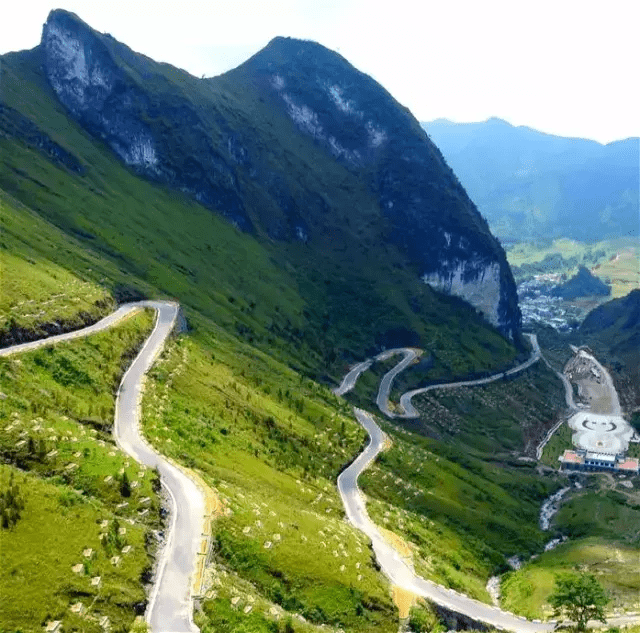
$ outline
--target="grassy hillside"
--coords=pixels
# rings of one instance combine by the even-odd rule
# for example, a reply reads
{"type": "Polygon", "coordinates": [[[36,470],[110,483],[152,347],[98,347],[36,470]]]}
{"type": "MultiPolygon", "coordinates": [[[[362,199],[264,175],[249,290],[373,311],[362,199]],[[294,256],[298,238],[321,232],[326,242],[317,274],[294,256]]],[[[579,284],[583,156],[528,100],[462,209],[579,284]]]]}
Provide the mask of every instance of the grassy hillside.
{"type": "Polygon", "coordinates": [[[494,459],[508,459],[522,455],[535,458],[536,446],[564,408],[564,392],[562,384],[552,371],[539,362],[521,375],[479,387],[463,387],[452,390],[435,391],[416,397],[414,404],[420,413],[420,421],[413,428],[427,435],[435,435],[464,446],[473,454],[494,459]]]}
{"type": "Polygon", "coordinates": [[[377,466],[365,472],[360,481],[363,491],[369,496],[369,510],[376,523],[402,536],[412,549],[416,569],[425,577],[485,601],[490,601],[484,587],[489,577],[505,566],[505,557],[518,553],[533,552],[541,547],[544,537],[537,525],[539,508],[542,501],[557,485],[554,481],[537,478],[531,466],[505,468],[484,462],[451,445],[414,434],[397,427],[386,425],[384,429],[392,435],[393,447],[379,457],[377,466]]]}
{"type": "MultiPolygon", "coordinates": [[[[376,240],[389,227],[370,191],[341,161],[329,160],[310,138],[281,131],[293,122],[269,111],[272,105],[223,76],[203,101],[190,80],[168,68],[152,73],[156,93],[174,99],[175,81],[183,81],[189,102],[227,142],[216,116],[221,112],[246,132],[245,143],[274,141],[274,152],[255,181],[248,171],[240,177],[254,232],[242,232],[217,213],[175,190],[141,178],[120,162],[109,148],[70,119],[43,76],[41,50],[3,56],[0,150],[0,257],[4,283],[0,315],[5,332],[47,333],[54,322],[69,328],[99,317],[117,302],[147,296],[173,297],[183,306],[189,328],[171,341],[149,377],[143,403],[143,432],[157,449],[200,474],[218,498],[212,548],[196,619],[203,631],[397,631],[397,609],[365,538],[346,523],[335,484],[338,473],[362,448],[365,438],[348,405],[328,390],[352,360],[399,342],[421,345],[432,355],[425,375],[442,379],[494,370],[512,363],[519,352],[464,302],[437,294],[419,280],[419,271],[396,244],[376,240]],[[266,219],[298,220],[287,213],[306,206],[314,208],[312,247],[303,240],[269,232],[266,219]],[[331,192],[309,200],[308,191],[331,192]]],[[[9,562],[0,571],[1,593],[12,598],[0,608],[0,627],[39,630],[50,619],[63,619],[65,627],[98,630],[100,617],[108,617],[114,630],[125,630],[145,605],[144,582],[148,581],[154,529],[160,528],[158,481],[116,450],[111,435],[114,392],[126,364],[151,327],[151,315],[141,312],[111,331],[67,345],[0,362],[2,490],[17,485],[25,502],[18,521],[0,532],[9,562]],[[94,619],[80,621],[70,607],[80,601],[94,619]],[[123,507],[124,472],[133,488],[123,507]]],[[[504,555],[538,550],[544,538],[536,525],[539,503],[557,484],[512,459],[554,415],[553,375],[538,367],[520,381],[436,400],[459,426],[438,429],[438,440],[387,427],[395,445],[363,479],[373,518],[414,544],[416,567],[428,577],[486,600],[485,579],[504,566],[504,555]]],[[[129,78],[142,77],[151,67],[116,46],[129,78]]],[[[198,135],[181,140],[167,129],[167,143],[198,150],[198,135]]],[[[434,430],[439,422],[425,414],[425,429],[434,430]]],[[[366,376],[364,385],[372,391],[376,380],[366,376]]],[[[168,124],[158,115],[153,125],[168,124]]]]}
{"type": "Polygon", "coordinates": [[[342,403],[326,389],[306,379],[266,355],[221,332],[205,334],[179,338],[168,350],[152,373],[145,396],[145,433],[156,448],[198,470],[220,494],[225,510],[213,523],[214,545],[210,584],[198,622],[215,625],[229,607],[223,598],[240,597],[242,609],[248,605],[272,621],[275,614],[300,613],[311,623],[331,625],[351,630],[387,630],[396,617],[385,583],[376,571],[365,537],[342,521],[342,506],[334,484],[339,470],[363,445],[363,434],[342,403]]]}
{"type": "Polygon", "coordinates": [[[551,611],[546,601],[552,590],[556,574],[568,571],[587,571],[594,574],[605,587],[612,599],[611,610],[635,612],[640,605],[640,585],[637,572],[637,564],[640,546],[640,534],[638,530],[640,515],[640,496],[636,490],[628,488],[608,475],[603,474],[590,477],[587,488],[572,494],[571,499],[562,506],[555,523],[555,530],[571,537],[568,542],[530,562],[520,570],[506,575],[502,584],[505,605],[516,612],[529,617],[538,617],[551,611]]]}
{"type": "Polygon", "coordinates": [[[66,630],[81,625],[88,632],[100,632],[99,620],[107,616],[114,630],[123,630],[143,607],[146,599],[143,584],[150,579],[151,553],[150,530],[160,527],[159,503],[155,475],[133,462],[116,447],[109,431],[113,417],[114,392],[128,361],[151,330],[151,316],[142,311],[113,329],[89,338],[0,360],[0,457],[0,488],[4,494],[14,484],[23,503],[18,521],[0,529],[0,548],[2,552],[0,626],[4,630],[41,631],[48,621],[61,620],[66,630]],[[123,493],[124,472],[131,488],[123,493]],[[73,610],[78,603],[82,604],[79,612],[73,610]],[[99,576],[99,584],[91,584],[99,576]]]}
{"type": "Polygon", "coordinates": [[[72,328],[93,320],[111,311],[115,303],[104,285],[96,281],[97,275],[112,273],[102,261],[82,249],[70,238],[0,190],[0,212],[2,220],[2,233],[0,241],[0,341],[5,345],[22,338],[38,338],[54,330],[72,328]],[[89,278],[86,272],[94,272],[89,278]]]}
{"type": "MultiPolygon", "coordinates": [[[[321,624],[352,631],[395,630],[398,618],[387,585],[377,570],[366,540],[345,523],[334,483],[339,470],[360,451],[365,437],[344,402],[281,360],[283,352],[265,353],[227,325],[222,326],[187,303],[186,311],[192,329],[172,342],[149,379],[143,405],[145,434],[157,448],[201,473],[221,499],[214,525],[214,547],[198,618],[203,630],[232,630],[240,625],[270,632],[290,626],[299,631],[316,631],[321,624]]],[[[121,350],[149,327],[149,317],[141,314],[115,330],[85,341],[5,362],[5,421],[15,409],[23,412],[14,428],[2,424],[5,461],[19,466],[17,484],[33,498],[19,522],[4,535],[21,541],[21,521],[33,521],[56,501],[61,518],[68,507],[90,508],[77,516],[82,525],[96,525],[81,542],[71,538],[67,555],[48,558],[49,541],[30,541],[44,546],[25,545],[41,553],[54,578],[67,578],[69,561],[95,542],[121,497],[117,482],[123,467],[134,482],[140,473],[110,443],[109,427],[121,350]],[[49,454],[53,428],[60,448],[50,464],[49,454]],[[86,491],[89,503],[75,502],[74,487],[86,491]],[[94,428],[85,440],[81,428],[94,428]],[[28,371],[31,381],[19,380],[28,371]],[[122,327],[131,333],[121,339],[122,327]]],[[[390,428],[395,446],[362,480],[373,519],[413,544],[416,568],[428,577],[486,600],[486,578],[504,565],[504,555],[537,550],[545,539],[536,526],[539,503],[558,484],[538,479],[530,469],[493,464],[443,442],[405,434],[390,428]]],[[[138,500],[150,496],[148,521],[138,529],[125,522],[148,506],[124,508],[120,524],[140,558],[128,568],[129,553],[111,570],[112,553],[96,555],[94,570],[129,593],[113,597],[114,585],[104,594],[72,585],[53,585],[54,592],[43,593],[41,618],[72,618],[69,606],[82,601],[113,622],[130,622],[144,600],[139,578],[150,562],[141,545],[145,531],[157,525],[157,502],[152,491],[152,476],[143,472],[138,500]]],[[[493,407],[505,410],[486,450],[494,450],[497,438],[517,438],[516,417],[540,406],[542,391],[552,386],[542,369],[504,390],[465,394],[446,405],[468,425],[469,443],[478,439],[493,407]],[[478,397],[489,408],[476,407],[478,397]]],[[[154,289],[115,268],[108,259],[88,251],[12,199],[3,198],[16,235],[22,235],[19,222],[32,222],[45,237],[28,243],[23,258],[41,252],[37,270],[58,272],[48,258],[61,245],[65,261],[99,280],[92,287],[154,289]]],[[[20,590],[13,573],[3,581],[11,595],[20,590]]],[[[27,626],[15,615],[7,616],[8,626],[27,626]]],[[[223,307],[230,315],[239,301],[235,299],[223,307]]],[[[60,273],[59,284],[67,283],[67,276],[60,273]]],[[[25,594],[23,605],[35,597],[25,594]]],[[[486,350],[477,355],[486,361],[486,350]]]]}

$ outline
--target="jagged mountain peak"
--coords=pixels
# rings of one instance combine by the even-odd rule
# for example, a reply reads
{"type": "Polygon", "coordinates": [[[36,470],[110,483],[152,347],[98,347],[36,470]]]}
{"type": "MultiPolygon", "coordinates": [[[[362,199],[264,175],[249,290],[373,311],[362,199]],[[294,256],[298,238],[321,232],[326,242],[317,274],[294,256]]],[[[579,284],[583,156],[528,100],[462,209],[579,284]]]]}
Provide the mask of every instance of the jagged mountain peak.
{"type": "Polygon", "coordinates": [[[389,245],[401,253],[414,276],[437,290],[462,297],[476,307],[494,325],[513,338],[519,328],[520,316],[513,279],[502,249],[456,177],[414,117],[380,85],[336,53],[315,42],[278,37],[235,70],[204,81],[138,54],[112,38],[99,34],[71,13],[54,10],[43,28],[42,50],[44,71],[51,88],[73,118],[91,134],[107,144],[123,162],[140,175],[182,191],[204,205],[222,214],[241,229],[270,239],[300,241],[314,249],[345,243],[345,253],[357,242],[371,243],[376,250],[389,245]]]}

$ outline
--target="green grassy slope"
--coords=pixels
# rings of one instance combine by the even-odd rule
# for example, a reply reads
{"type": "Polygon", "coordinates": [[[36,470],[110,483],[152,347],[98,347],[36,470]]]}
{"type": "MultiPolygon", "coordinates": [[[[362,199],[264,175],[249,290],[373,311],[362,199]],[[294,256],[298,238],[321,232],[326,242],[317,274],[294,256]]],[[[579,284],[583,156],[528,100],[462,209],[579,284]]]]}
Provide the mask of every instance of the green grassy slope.
{"type": "MultiPolygon", "coordinates": [[[[216,260],[215,284],[185,289],[187,315],[192,326],[189,377],[182,395],[171,393],[170,404],[148,407],[148,435],[157,446],[180,461],[201,470],[226,499],[234,514],[215,523],[217,565],[213,583],[200,615],[204,627],[216,627],[226,616],[235,586],[243,587],[243,600],[254,599],[271,627],[276,613],[302,613],[311,624],[293,623],[302,630],[323,622],[353,630],[389,630],[397,618],[384,582],[373,564],[371,553],[360,534],[342,524],[341,505],[334,486],[338,470],[360,450],[364,436],[347,411],[329,392],[273,359],[273,354],[303,367],[319,361],[307,346],[304,332],[290,321],[301,302],[294,294],[291,303],[285,303],[286,295],[277,297],[282,327],[264,317],[265,303],[274,299],[268,289],[280,283],[285,292],[291,280],[266,260],[253,283],[246,248],[254,248],[260,258],[265,249],[209,213],[192,205],[204,222],[217,223],[225,240],[216,260]],[[246,287],[260,283],[265,300],[247,300],[246,287]],[[269,355],[252,347],[262,324],[269,355]],[[261,551],[260,565],[247,567],[243,560],[261,551]],[[265,512],[263,502],[277,513],[277,518],[265,512]],[[263,548],[268,540],[275,544],[269,550],[263,548]],[[255,510],[262,508],[262,518],[256,518],[255,510]],[[242,532],[249,526],[251,539],[242,532]]],[[[33,270],[52,279],[51,292],[57,294],[74,270],[88,287],[126,296],[135,290],[154,295],[169,287],[184,288],[174,279],[183,274],[153,261],[150,266],[158,266],[158,277],[136,278],[137,269],[77,233],[71,237],[5,193],[2,208],[9,229],[5,236],[5,253],[37,262],[33,270]]],[[[99,429],[104,429],[111,412],[107,398],[98,400],[83,414],[99,429]]],[[[30,156],[29,163],[50,179],[61,170],[28,148],[13,148],[30,156]]],[[[487,330],[505,358],[512,352],[503,339],[487,330]]],[[[46,379],[37,374],[32,389],[47,389],[46,379]]],[[[66,371],[66,360],[62,370],[44,355],[47,371],[66,371]]],[[[153,381],[149,382],[148,398],[160,397],[153,381]]],[[[136,184],[134,177],[114,163],[112,167],[136,184]]],[[[119,194],[129,210],[142,208],[119,194]]],[[[81,284],[69,288],[73,297],[81,297],[81,284]]],[[[148,184],[141,183],[149,197],[158,192],[148,184]]],[[[433,320],[440,328],[445,321],[441,311],[433,320]]],[[[48,318],[59,318],[58,305],[54,305],[48,318]]],[[[73,198],[78,189],[75,182],[66,193],[73,198]]],[[[162,384],[167,378],[160,369],[155,378],[162,384]]],[[[61,215],[65,206],[57,202],[61,215]]],[[[133,613],[130,606],[121,613],[133,613]]],[[[479,319],[475,326],[482,333],[479,319]]]]}
{"type": "MultiPolygon", "coordinates": [[[[358,214],[332,215],[311,250],[302,241],[279,243],[260,230],[250,236],[180,193],[140,179],[68,117],[43,78],[38,51],[2,57],[3,102],[33,123],[36,131],[22,137],[9,125],[0,139],[0,209],[3,219],[0,253],[8,291],[0,310],[5,323],[21,318],[17,325],[36,331],[43,320],[78,322],[91,305],[94,318],[114,301],[143,296],[174,296],[184,307],[191,329],[171,342],[148,380],[143,406],[145,434],[159,450],[201,473],[222,500],[213,528],[214,546],[197,622],[204,630],[287,630],[319,631],[321,625],[352,631],[396,631],[398,616],[364,537],[345,523],[335,485],[337,472],[360,451],[365,437],[346,404],[332,395],[325,384],[340,377],[349,362],[397,339],[421,344],[433,354],[432,376],[443,378],[502,368],[514,360],[516,350],[464,303],[437,295],[419,281],[398,249],[373,242],[383,223],[365,189],[302,136],[292,136],[273,159],[314,180],[288,181],[282,186],[302,203],[307,189],[331,188],[333,199],[323,203],[342,209],[358,208],[358,214]],[[64,161],[43,150],[38,135],[66,150],[64,161]],[[33,300],[35,318],[12,309],[33,300]]],[[[1,581],[23,611],[34,596],[19,597],[19,569],[28,546],[36,549],[55,580],[40,604],[39,620],[62,616],[71,627],[68,606],[78,599],[124,627],[145,602],[140,577],[150,560],[142,548],[145,531],[157,525],[158,507],[149,472],[141,475],[130,506],[118,512],[139,523],[125,526],[135,552],[114,568],[102,550],[89,569],[103,574],[105,593],[85,589],[85,577],[68,574],[69,561],[99,537],[101,521],[112,518],[121,496],[116,482],[123,467],[133,481],[140,471],[113,447],[109,431],[115,388],[123,363],[150,325],[149,315],[138,315],[120,328],[72,346],[5,361],[0,378],[2,424],[0,443],[6,463],[30,498],[22,519],[5,534],[17,554],[1,581]],[[49,555],[49,542],[28,535],[42,534],[41,514],[49,509],[64,523],[72,516],[87,527],[82,544],[76,532],[58,558],[49,555]],[[143,495],[149,496],[151,513],[139,519],[143,495]],[[47,458],[56,436],[58,453],[47,458]],[[74,489],[86,491],[80,503],[74,489]]],[[[537,479],[528,467],[510,468],[483,460],[491,451],[512,452],[526,439],[517,419],[524,412],[531,424],[544,423],[552,414],[542,395],[551,385],[550,375],[538,370],[506,393],[491,388],[441,403],[468,426],[445,439],[478,445],[474,455],[446,443],[391,431],[396,445],[363,480],[374,518],[415,543],[417,568],[427,576],[486,600],[485,579],[503,564],[505,555],[538,549],[543,537],[537,528],[537,507],[555,483],[537,479]],[[494,408],[505,409],[495,421],[494,408]]],[[[230,117],[250,116],[250,125],[292,125],[286,118],[267,117],[268,103],[246,113],[246,97],[221,79],[216,100],[230,117]]],[[[274,212],[258,183],[243,180],[256,222],[274,212]]],[[[0,626],[28,626],[14,612],[0,626]]]]}
{"type": "Polygon", "coordinates": [[[551,612],[547,600],[553,588],[555,574],[570,571],[587,571],[594,574],[605,587],[612,599],[612,610],[635,612],[640,605],[640,583],[637,575],[640,538],[638,528],[640,517],[640,496],[635,489],[626,487],[608,475],[591,476],[586,488],[572,494],[571,499],[562,506],[555,522],[555,530],[571,537],[568,542],[530,562],[520,570],[509,573],[504,578],[503,586],[504,604],[517,613],[530,617],[536,617],[551,612]]]}
{"type": "Polygon", "coordinates": [[[521,375],[507,380],[497,381],[481,387],[463,387],[452,390],[435,391],[416,397],[415,404],[420,413],[420,420],[414,428],[421,432],[438,436],[464,446],[473,454],[494,459],[506,459],[523,454],[535,458],[536,446],[544,436],[547,429],[553,426],[564,407],[564,392],[562,384],[552,371],[542,363],[538,363],[521,375]]]}
{"type": "Polygon", "coordinates": [[[23,338],[39,338],[58,329],[68,329],[96,319],[111,311],[115,304],[107,288],[97,280],[100,275],[113,274],[112,267],[105,266],[105,262],[79,247],[76,242],[0,190],[0,214],[2,225],[0,241],[0,340],[5,345],[23,338]]]}
{"type": "Polygon", "coordinates": [[[538,515],[541,502],[558,484],[551,479],[540,479],[530,466],[504,468],[470,456],[463,450],[436,440],[426,438],[397,427],[386,425],[386,429],[391,435],[394,447],[380,456],[375,467],[365,472],[360,481],[363,490],[370,498],[369,509],[376,523],[401,535],[412,545],[416,567],[424,576],[483,600],[488,600],[485,585],[489,577],[505,566],[505,557],[538,550],[544,542],[544,536],[538,527],[538,515]]]}
{"type": "Polygon", "coordinates": [[[152,323],[151,315],[141,312],[109,331],[93,337],[0,360],[0,456],[0,488],[4,494],[12,477],[25,503],[19,520],[11,527],[0,529],[0,549],[2,553],[0,627],[7,630],[40,631],[49,620],[62,620],[66,630],[78,625],[93,633],[101,630],[98,619],[107,616],[116,631],[130,624],[146,598],[142,582],[149,577],[151,561],[147,538],[151,529],[160,527],[159,507],[154,474],[133,462],[115,446],[109,429],[112,423],[115,389],[129,359],[149,333],[152,323]],[[122,480],[125,471],[131,486],[130,493],[123,497],[122,480]],[[70,608],[80,601],[83,605],[83,619],[70,608]],[[91,585],[91,579],[100,576],[100,585],[91,585]]]}
{"type": "Polygon", "coordinates": [[[198,621],[206,627],[220,621],[228,607],[224,599],[239,595],[242,608],[253,603],[253,612],[274,620],[270,611],[300,613],[312,624],[326,624],[351,630],[388,631],[396,617],[385,583],[376,571],[365,537],[342,521],[342,506],[334,484],[339,470],[363,445],[363,434],[342,403],[324,388],[304,378],[268,356],[221,332],[182,337],[169,348],[151,374],[144,400],[145,432],[156,448],[201,471],[207,481],[216,488],[228,511],[213,522],[214,546],[210,585],[198,621]]]}

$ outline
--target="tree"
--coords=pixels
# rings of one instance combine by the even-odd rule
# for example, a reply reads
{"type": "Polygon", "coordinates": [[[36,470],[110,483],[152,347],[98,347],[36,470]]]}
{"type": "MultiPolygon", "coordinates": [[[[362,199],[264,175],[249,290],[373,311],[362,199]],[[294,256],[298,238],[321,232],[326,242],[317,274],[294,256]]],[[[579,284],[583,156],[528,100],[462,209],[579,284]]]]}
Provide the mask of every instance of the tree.
{"type": "Polygon", "coordinates": [[[9,529],[18,522],[21,517],[21,512],[25,506],[20,490],[15,481],[13,471],[10,476],[10,480],[7,489],[3,492],[0,491],[0,524],[3,529],[9,529]]]}
{"type": "Polygon", "coordinates": [[[122,476],[120,487],[120,492],[123,497],[131,497],[131,487],[126,470],[122,476]]]}
{"type": "Polygon", "coordinates": [[[552,594],[548,600],[554,609],[554,616],[565,616],[575,623],[576,631],[586,631],[587,621],[594,619],[606,623],[604,608],[609,603],[609,598],[602,586],[592,574],[573,574],[558,577],[552,594]]]}

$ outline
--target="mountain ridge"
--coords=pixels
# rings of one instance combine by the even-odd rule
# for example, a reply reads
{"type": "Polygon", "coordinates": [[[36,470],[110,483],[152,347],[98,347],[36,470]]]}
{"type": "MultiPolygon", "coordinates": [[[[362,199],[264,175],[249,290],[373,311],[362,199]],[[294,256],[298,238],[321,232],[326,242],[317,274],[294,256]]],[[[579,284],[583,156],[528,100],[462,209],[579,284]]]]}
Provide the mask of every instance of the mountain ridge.
{"type": "Polygon", "coordinates": [[[421,122],[425,132],[428,125],[447,126],[453,128],[458,127],[481,126],[488,124],[519,130],[529,131],[543,136],[576,141],[583,141],[604,147],[628,141],[635,141],[639,138],[632,135],[606,142],[602,142],[595,139],[589,138],[582,136],[567,136],[551,132],[544,131],[528,125],[518,125],[496,116],[492,116],[479,121],[456,121],[443,117],[421,122]]]}
{"type": "MultiPolygon", "coordinates": [[[[375,239],[394,244],[423,279],[437,289],[466,298],[510,338],[519,330],[519,315],[513,282],[503,251],[436,148],[427,140],[417,121],[373,80],[352,67],[346,60],[316,43],[278,37],[241,66],[218,77],[201,80],[136,54],[112,38],[95,33],[75,15],[53,10],[43,29],[42,49],[46,76],[58,99],[89,133],[105,141],[124,163],[146,177],[185,192],[204,205],[221,213],[243,231],[265,233],[270,239],[313,242],[333,205],[326,200],[326,192],[335,190],[337,182],[311,186],[299,172],[300,159],[313,158],[313,171],[333,160],[349,173],[336,174],[338,181],[346,179],[366,196],[377,226],[375,239]],[[276,129],[275,140],[292,151],[287,174],[274,167],[274,134],[264,134],[266,128],[276,129]],[[478,302],[478,285],[484,287],[484,302],[478,302]],[[438,218],[429,208],[438,207],[438,218]],[[301,143],[300,135],[312,143],[301,143]],[[467,281],[475,281],[467,292],[467,281]]],[[[360,203],[345,219],[362,213],[360,203]]]]}

